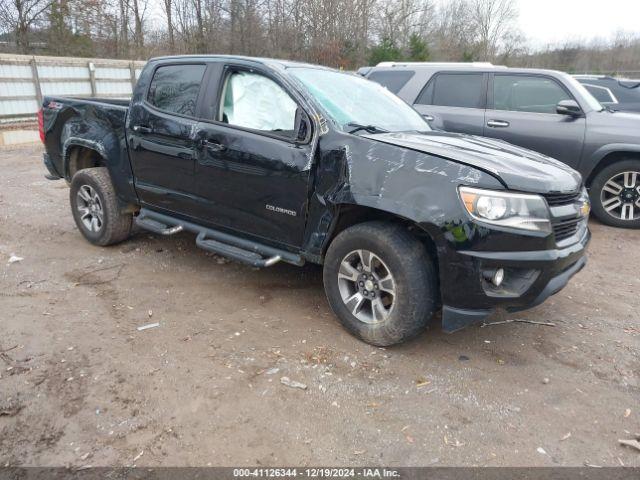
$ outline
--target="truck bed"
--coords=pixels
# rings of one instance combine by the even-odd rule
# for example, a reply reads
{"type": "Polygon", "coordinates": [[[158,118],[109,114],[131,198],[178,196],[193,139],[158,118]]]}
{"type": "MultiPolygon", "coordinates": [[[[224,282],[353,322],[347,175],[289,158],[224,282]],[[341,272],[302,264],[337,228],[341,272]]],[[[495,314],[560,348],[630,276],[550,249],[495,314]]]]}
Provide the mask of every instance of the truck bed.
{"type": "Polygon", "coordinates": [[[41,127],[47,152],[46,161],[51,176],[64,178],[70,182],[75,166],[73,161],[89,161],[80,154],[79,160],[71,155],[74,150],[89,150],[103,158],[99,161],[94,158],[91,161],[104,164],[119,171],[118,180],[123,185],[119,185],[119,192],[125,192],[123,200],[135,198],[132,188],[132,174],[127,151],[125,128],[126,117],[129,107],[129,101],[124,99],[102,98],[86,98],[55,96],[45,96],[43,101],[41,127]]]}

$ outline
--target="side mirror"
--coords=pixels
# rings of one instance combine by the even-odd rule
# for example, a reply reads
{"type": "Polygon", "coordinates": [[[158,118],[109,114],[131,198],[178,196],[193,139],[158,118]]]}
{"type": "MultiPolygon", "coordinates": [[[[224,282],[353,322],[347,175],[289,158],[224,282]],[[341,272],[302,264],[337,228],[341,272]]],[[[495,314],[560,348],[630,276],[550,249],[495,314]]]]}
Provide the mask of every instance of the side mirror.
{"type": "Polygon", "coordinates": [[[575,100],[562,100],[557,104],[556,109],[557,114],[570,116],[575,117],[579,117],[583,115],[583,111],[579,105],[575,100]]]}
{"type": "Polygon", "coordinates": [[[304,143],[308,140],[311,130],[311,125],[310,120],[304,111],[299,107],[296,111],[295,127],[296,129],[296,137],[295,139],[297,142],[304,143]]]}

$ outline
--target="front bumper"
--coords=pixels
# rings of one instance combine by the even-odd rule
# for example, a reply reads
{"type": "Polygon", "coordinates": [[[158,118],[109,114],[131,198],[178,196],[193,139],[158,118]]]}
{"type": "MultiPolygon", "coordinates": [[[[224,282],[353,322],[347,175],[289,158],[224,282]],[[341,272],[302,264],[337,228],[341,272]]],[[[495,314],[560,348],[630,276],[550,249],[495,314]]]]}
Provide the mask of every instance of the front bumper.
{"type": "Polygon", "coordinates": [[[512,312],[528,309],[543,303],[547,298],[561,290],[575,274],[579,272],[586,264],[585,250],[590,240],[590,231],[587,228],[579,241],[567,247],[550,250],[532,251],[489,252],[485,251],[459,251],[455,253],[456,261],[442,279],[443,305],[442,326],[444,331],[452,332],[483,320],[497,309],[503,309],[512,312]],[[500,289],[492,287],[483,278],[482,272],[494,268],[505,268],[505,283],[511,275],[511,283],[500,289]]]}

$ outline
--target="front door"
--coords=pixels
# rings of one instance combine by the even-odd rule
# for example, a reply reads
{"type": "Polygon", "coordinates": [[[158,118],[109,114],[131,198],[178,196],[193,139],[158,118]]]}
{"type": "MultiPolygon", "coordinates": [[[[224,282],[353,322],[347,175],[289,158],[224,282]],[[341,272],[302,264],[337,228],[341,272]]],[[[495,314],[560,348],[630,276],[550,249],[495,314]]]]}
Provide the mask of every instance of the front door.
{"type": "Polygon", "coordinates": [[[160,65],[153,74],[149,89],[144,98],[134,102],[129,113],[128,137],[130,158],[134,174],[136,190],[143,204],[177,213],[186,213],[191,209],[189,194],[193,183],[195,168],[195,142],[194,131],[197,124],[196,111],[200,89],[206,66],[202,64],[160,65]]]}
{"type": "Polygon", "coordinates": [[[298,247],[302,242],[306,218],[311,160],[310,123],[307,116],[283,84],[262,71],[240,65],[224,65],[217,79],[212,77],[208,87],[218,92],[209,120],[200,122],[196,128],[199,145],[195,167],[194,196],[198,199],[199,207],[196,214],[202,221],[254,236],[264,237],[277,243],[298,247]]]}
{"type": "Polygon", "coordinates": [[[545,75],[495,74],[490,89],[484,136],[502,139],[513,144],[545,154],[576,168],[581,157],[586,125],[586,119],[556,114],[556,105],[563,100],[574,100],[573,96],[562,86],[552,78],[545,75]]]}

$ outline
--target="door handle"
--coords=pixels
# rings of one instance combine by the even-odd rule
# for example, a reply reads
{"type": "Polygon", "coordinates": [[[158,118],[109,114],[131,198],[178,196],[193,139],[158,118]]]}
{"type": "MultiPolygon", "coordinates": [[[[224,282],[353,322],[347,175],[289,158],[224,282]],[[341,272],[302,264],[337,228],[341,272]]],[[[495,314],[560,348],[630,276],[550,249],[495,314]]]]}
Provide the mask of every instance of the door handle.
{"type": "Polygon", "coordinates": [[[430,122],[434,121],[434,117],[432,115],[426,114],[422,114],[423,118],[428,122],[430,122]]]}
{"type": "Polygon", "coordinates": [[[134,125],[132,128],[134,132],[147,134],[153,132],[152,128],[142,125],[134,125]]]}
{"type": "Polygon", "coordinates": [[[204,142],[204,146],[209,150],[213,152],[220,152],[225,150],[226,148],[225,146],[218,142],[205,140],[204,142]]]}
{"type": "Polygon", "coordinates": [[[498,120],[490,120],[487,122],[487,126],[495,128],[505,128],[510,126],[510,123],[506,121],[498,120]]]}

